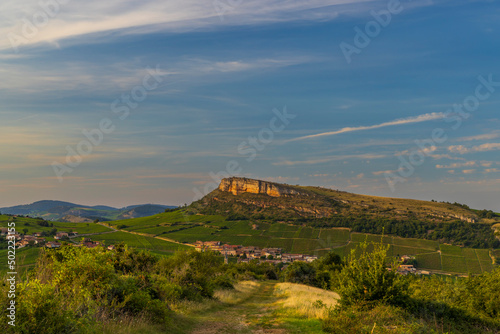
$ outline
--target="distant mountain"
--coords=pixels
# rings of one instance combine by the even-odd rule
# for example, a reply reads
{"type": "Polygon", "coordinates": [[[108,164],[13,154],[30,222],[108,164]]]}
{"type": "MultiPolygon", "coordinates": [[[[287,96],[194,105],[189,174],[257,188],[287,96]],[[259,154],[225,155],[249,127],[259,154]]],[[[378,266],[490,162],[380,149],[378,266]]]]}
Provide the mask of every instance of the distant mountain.
{"type": "Polygon", "coordinates": [[[93,206],[87,206],[63,201],[43,200],[28,204],[0,208],[0,212],[5,214],[20,215],[26,215],[34,217],[41,217],[47,220],[60,221],[92,221],[98,219],[101,221],[106,221],[119,219],[143,217],[153,215],[162,212],[166,209],[172,209],[176,206],[157,205],[153,204],[131,205],[120,209],[108,206],[101,205],[93,206]]]}

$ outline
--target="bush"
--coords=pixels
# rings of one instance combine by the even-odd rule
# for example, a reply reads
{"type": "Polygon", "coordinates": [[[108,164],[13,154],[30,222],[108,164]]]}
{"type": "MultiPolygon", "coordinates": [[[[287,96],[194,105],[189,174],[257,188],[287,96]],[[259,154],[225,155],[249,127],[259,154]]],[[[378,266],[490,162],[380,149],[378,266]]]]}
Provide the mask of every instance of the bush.
{"type": "Polygon", "coordinates": [[[364,242],[358,247],[352,250],[346,264],[338,276],[338,292],[341,297],[340,302],[342,306],[358,305],[362,305],[370,307],[377,303],[384,303],[396,305],[402,304],[407,300],[409,283],[407,279],[396,272],[397,267],[397,263],[392,263],[392,271],[386,270],[386,258],[388,247],[380,243],[373,244],[374,249],[373,252],[368,251],[368,243],[364,242]]]}
{"type": "Polygon", "coordinates": [[[315,266],[309,263],[304,262],[300,261],[295,261],[287,267],[284,274],[284,278],[286,282],[296,283],[310,285],[315,286],[317,285],[316,274],[316,270],[315,266]]]}

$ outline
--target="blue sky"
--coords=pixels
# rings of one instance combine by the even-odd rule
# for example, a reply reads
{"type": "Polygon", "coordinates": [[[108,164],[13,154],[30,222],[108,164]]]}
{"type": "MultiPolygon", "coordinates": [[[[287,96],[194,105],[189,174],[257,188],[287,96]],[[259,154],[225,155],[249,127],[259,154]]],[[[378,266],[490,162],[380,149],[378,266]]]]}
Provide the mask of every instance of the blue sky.
{"type": "Polygon", "coordinates": [[[471,207],[500,210],[500,64],[500,7],[493,1],[292,1],[227,1],[87,1],[85,6],[69,0],[47,0],[45,9],[36,1],[8,1],[0,6],[0,112],[0,207],[46,199],[58,199],[81,203],[120,206],[139,203],[184,204],[214,188],[212,174],[226,175],[228,164],[243,176],[293,184],[324,186],[356,193],[468,203],[471,207]],[[357,31],[376,27],[372,13],[381,13],[395,7],[388,23],[369,30],[369,45],[359,45],[348,62],[340,46],[344,43],[355,47],[357,31]],[[433,131],[442,131],[439,141],[420,149],[415,140],[432,140],[433,131]],[[92,144],[81,131],[101,131],[92,144]],[[452,108],[467,102],[469,111],[452,108]],[[290,114],[284,123],[276,115],[290,114]],[[107,134],[98,129],[103,120],[107,134]]]}

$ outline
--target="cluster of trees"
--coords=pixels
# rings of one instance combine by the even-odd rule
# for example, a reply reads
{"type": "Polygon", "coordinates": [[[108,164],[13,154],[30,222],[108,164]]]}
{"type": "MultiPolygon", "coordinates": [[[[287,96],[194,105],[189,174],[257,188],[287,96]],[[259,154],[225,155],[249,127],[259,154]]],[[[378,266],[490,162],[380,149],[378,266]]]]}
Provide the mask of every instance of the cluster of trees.
{"type": "Polygon", "coordinates": [[[490,219],[498,217],[500,217],[500,215],[496,213],[491,210],[480,210],[482,211],[478,211],[477,213],[480,218],[486,218],[490,219]]]}
{"type": "MultiPolygon", "coordinates": [[[[123,244],[118,244],[113,252],[103,247],[90,248],[82,247],[74,247],[65,243],[61,248],[52,250],[43,249],[34,270],[30,271],[28,279],[17,283],[16,300],[16,333],[103,333],[102,324],[111,321],[119,322],[134,319],[162,325],[166,333],[172,318],[171,306],[182,301],[201,301],[205,298],[212,298],[215,290],[221,288],[231,288],[235,281],[246,279],[278,279],[279,269],[267,263],[261,265],[255,262],[243,264],[224,264],[223,259],[210,252],[178,252],[172,257],[159,257],[149,252],[130,249],[123,244]]],[[[8,284],[4,279],[0,286],[0,332],[12,332],[5,313],[10,302],[8,298],[8,284]]]]}
{"type": "Polygon", "coordinates": [[[53,223],[50,223],[45,220],[41,220],[37,222],[38,225],[44,227],[53,227],[53,223]]]}
{"type": "Polygon", "coordinates": [[[295,262],[285,270],[282,278],[286,281],[305,284],[335,291],[340,295],[339,306],[329,310],[329,316],[323,320],[323,331],[330,333],[373,333],[375,327],[397,327],[394,332],[401,333],[494,333],[500,332],[500,269],[477,276],[462,279],[442,278],[435,276],[425,278],[412,275],[404,276],[397,273],[398,261],[388,262],[387,254],[388,246],[381,244],[370,244],[364,243],[354,249],[344,262],[337,255],[329,254],[313,263],[295,262]]]}
{"type": "Polygon", "coordinates": [[[491,226],[487,224],[474,224],[458,221],[448,223],[426,222],[415,220],[401,220],[386,218],[376,218],[365,216],[339,216],[331,218],[311,221],[308,225],[316,227],[348,227],[354,232],[395,235],[406,238],[416,238],[434,240],[444,243],[448,243],[466,247],[479,248],[500,248],[500,242],[495,236],[491,226]]]}
{"type": "MultiPolygon", "coordinates": [[[[123,244],[116,245],[115,250],[110,251],[103,247],[81,248],[65,244],[58,250],[42,250],[35,269],[29,273],[29,279],[18,282],[16,294],[16,333],[103,333],[103,324],[110,321],[138,320],[156,324],[167,332],[175,318],[172,307],[185,301],[200,302],[212,298],[216,289],[232,289],[234,283],[241,280],[277,280],[308,285],[337,292],[341,296],[338,307],[329,310],[329,315],[323,322],[323,331],[331,333],[372,333],[374,324],[397,325],[401,332],[424,333],[438,332],[471,333],[500,332],[500,270],[465,279],[423,278],[411,275],[403,276],[397,273],[398,262],[388,262],[387,245],[363,243],[345,259],[330,253],[311,263],[295,261],[283,270],[283,264],[275,265],[254,260],[248,263],[224,264],[222,258],[211,252],[184,251],[175,253],[172,257],[159,257],[149,252],[130,249],[123,244]]],[[[0,288],[0,332],[7,332],[12,329],[5,314],[10,302],[8,295],[9,285],[4,280],[0,288]]]]}

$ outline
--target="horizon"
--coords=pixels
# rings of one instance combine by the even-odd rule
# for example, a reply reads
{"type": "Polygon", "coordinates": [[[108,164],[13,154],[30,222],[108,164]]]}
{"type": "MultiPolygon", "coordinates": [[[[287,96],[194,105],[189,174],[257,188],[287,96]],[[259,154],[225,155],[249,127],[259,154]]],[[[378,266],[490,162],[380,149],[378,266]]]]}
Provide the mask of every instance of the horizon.
{"type": "Polygon", "coordinates": [[[222,176],[238,176],[281,183],[317,186],[366,195],[464,203],[473,208],[500,211],[500,116],[500,67],[497,60],[500,53],[500,9],[493,1],[445,0],[415,2],[392,0],[381,1],[343,0],[221,2],[188,1],[181,3],[148,0],[140,3],[87,1],[85,6],[61,0],[54,0],[46,4],[25,0],[3,5],[0,27],[0,70],[4,79],[0,85],[0,122],[3,134],[0,149],[0,206],[5,207],[57,198],[82,205],[106,205],[118,208],[144,203],[179,206],[192,203],[215,188],[222,176]]]}

